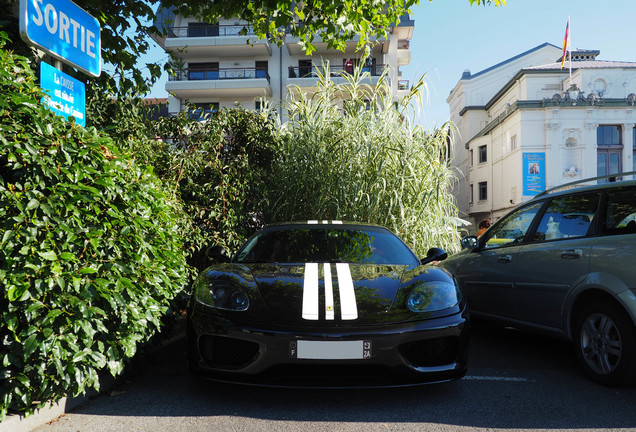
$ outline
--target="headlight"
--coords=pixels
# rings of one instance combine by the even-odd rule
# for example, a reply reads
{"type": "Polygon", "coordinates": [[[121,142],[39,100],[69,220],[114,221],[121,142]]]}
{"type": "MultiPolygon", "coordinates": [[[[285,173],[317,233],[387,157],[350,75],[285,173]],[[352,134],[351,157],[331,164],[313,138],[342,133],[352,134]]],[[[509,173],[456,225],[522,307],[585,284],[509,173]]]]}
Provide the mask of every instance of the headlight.
{"type": "Polygon", "coordinates": [[[216,279],[211,279],[203,276],[196,281],[194,289],[194,296],[200,302],[215,308],[234,311],[244,311],[248,309],[249,305],[249,298],[243,290],[233,282],[216,279]]]}
{"type": "Polygon", "coordinates": [[[449,308],[459,303],[459,294],[455,285],[447,282],[437,281],[433,281],[420,284],[414,287],[407,298],[406,303],[408,309],[414,312],[429,312],[441,310],[449,308]]]}

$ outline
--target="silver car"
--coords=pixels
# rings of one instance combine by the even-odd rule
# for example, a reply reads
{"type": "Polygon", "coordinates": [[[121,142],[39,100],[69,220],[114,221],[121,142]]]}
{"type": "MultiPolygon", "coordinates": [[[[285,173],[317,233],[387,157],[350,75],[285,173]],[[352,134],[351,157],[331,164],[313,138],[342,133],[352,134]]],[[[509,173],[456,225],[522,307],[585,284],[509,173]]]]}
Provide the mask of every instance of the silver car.
{"type": "Polygon", "coordinates": [[[573,188],[571,184],[544,192],[516,208],[490,227],[481,237],[469,236],[462,239],[464,250],[439,263],[457,278],[473,316],[494,319],[514,327],[538,331],[573,341],[580,364],[591,378],[606,386],[636,385],[636,180],[603,183],[573,188]]]}

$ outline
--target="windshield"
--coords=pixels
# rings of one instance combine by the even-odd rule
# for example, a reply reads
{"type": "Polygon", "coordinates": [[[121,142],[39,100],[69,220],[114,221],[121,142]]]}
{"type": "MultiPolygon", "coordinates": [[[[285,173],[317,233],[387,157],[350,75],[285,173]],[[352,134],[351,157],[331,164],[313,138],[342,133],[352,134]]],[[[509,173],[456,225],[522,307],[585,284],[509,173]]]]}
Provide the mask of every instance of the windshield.
{"type": "Polygon", "coordinates": [[[250,263],[256,262],[263,263],[271,262],[282,263],[331,262],[364,263],[408,265],[418,264],[418,260],[410,249],[404,243],[388,230],[373,227],[355,228],[340,227],[318,228],[304,227],[286,227],[264,230],[248,241],[246,245],[239,251],[236,258],[237,262],[250,263]]]}

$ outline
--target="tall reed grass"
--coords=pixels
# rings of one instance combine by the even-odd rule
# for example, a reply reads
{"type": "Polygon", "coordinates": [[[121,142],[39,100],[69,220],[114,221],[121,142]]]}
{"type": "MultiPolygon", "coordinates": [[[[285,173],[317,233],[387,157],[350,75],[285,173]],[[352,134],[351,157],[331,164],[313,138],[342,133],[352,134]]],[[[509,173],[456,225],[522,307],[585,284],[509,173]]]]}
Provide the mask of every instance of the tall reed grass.
{"type": "Polygon", "coordinates": [[[409,95],[397,103],[391,100],[388,71],[384,71],[374,87],[370,85],[371,76],[357,67],[352,74],[342,73],[338,83],[333,80],[327,63],[319,74],[319,83],[314,94],[308,94],[296,88],[286,106],[289,119],[282,127],[282,146],[276,157],[270,190],[270,221],[317,219],[333,219],[375,223],[388,227],[401,236],[421,257],[429,247],[437,246],[453,252],[459,243],[454,217],[457,212],[450,193],[453,176],[448,159],[448,124],[431,132],[413,123],[413,103],[422,104],[423,77],[414,85],[409,95]]]}

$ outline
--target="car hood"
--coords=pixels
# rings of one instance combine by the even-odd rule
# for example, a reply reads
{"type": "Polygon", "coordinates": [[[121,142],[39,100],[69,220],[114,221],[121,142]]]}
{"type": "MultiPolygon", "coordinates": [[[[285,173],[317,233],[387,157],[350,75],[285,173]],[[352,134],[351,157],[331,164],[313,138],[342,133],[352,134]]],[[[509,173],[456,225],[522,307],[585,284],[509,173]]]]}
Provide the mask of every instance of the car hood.
{"type": "Polygon", "coordinates": [[[262,305],[253,304],[249,312],[251,318],[258,319],[262,318],[274,323],[318,326],[323,325],[362,325],[391,321],[391,307],[401,286],[402,276],[410,266],[390,265],[310,263],[312,264],[254,264],[245,266],[251,276],[251,297],[260,297],[256,302],[262,305]]]}

